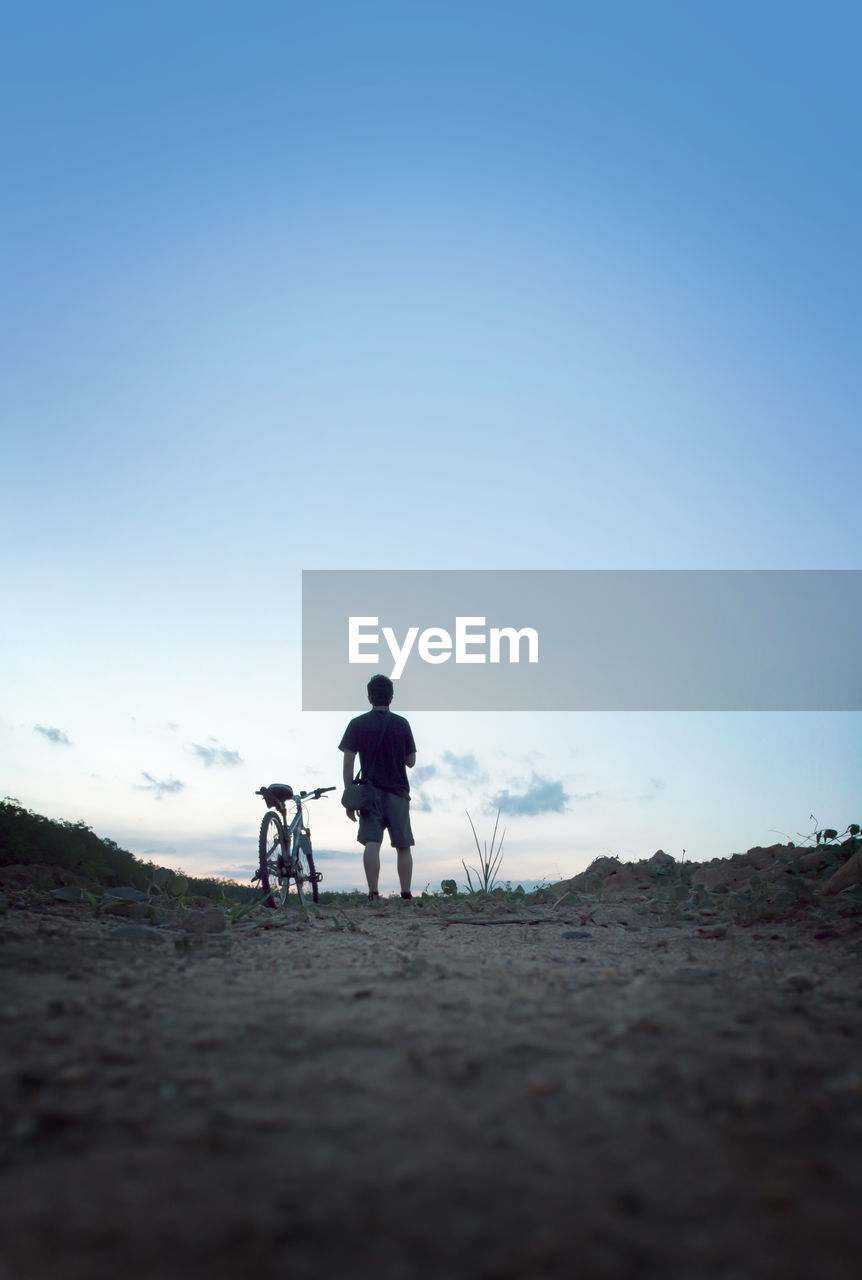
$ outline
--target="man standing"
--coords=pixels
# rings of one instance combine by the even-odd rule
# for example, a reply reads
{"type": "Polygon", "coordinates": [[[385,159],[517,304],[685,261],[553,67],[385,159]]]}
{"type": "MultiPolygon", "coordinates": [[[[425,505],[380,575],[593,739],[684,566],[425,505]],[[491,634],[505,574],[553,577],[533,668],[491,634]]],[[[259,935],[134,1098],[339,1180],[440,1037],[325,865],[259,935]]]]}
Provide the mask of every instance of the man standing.
{"type": "MultiPolygon", "coordinates": [[[[362,780],[373,785],[378,800],[373,809],[360,811],[357,838],[364,847],[364,865],[370,901],[377,900],[380,863],[380,851],[384,830],[388,830],[392,846],[396,848],[398,873],[402,898],[410,899],[413,863],[411,849],[414,843],[409,814],[409,787],[406,768],[415,766],[416,751],[411,728],[406,719],[390,711],[394,688],[391,680],[383,675],[376,675],[368,682],[367,691],[372,710],[350,721],[339,745],[343,755],[343,777],[345,787],[353,780],[356,757],[359,753],[362,780]]],[[[356,812],[348,808],[347,817],[356,822],[356,812]]]]}

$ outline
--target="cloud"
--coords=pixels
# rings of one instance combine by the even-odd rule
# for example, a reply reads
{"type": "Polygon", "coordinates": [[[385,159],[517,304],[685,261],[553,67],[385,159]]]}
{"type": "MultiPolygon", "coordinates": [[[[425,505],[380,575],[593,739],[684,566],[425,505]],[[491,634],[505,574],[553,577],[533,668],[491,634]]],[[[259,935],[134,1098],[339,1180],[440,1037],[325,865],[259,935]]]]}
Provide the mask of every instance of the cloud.
{"type": "Polygon", "coordinates": [[[415,768],[410,771],[409,779],[411,788],[411,808],[413,812],[432,812],[432,805],[427,793],[421,790],[425,784],[438,775],[438,767],[432,764],[415,768]]]}
{"type": "Polygon", "coordinates": [[[346,855],[344,850],[336,850],[324,848],[313,847],[312,853],[315,863],[333,860],[344,860],[346,855]]]}
{"type": "Polygon", "coordinates": [[[205,746],[195,743],[191,744],[191,751],[195,753],[207,768],[214,766],[236,766],[244,763],[242,758],[238,751],[228,749],[214,738],[210,738],[211,746],[205,746]]]}
{"type": "Polygon", "coordinates": [[[254,874],[258,869],[259,863],[232,864],[220,866],[211,872],[203,873],[225,879],[243,882],[251,880],[254,874]]]}
{"type": "Polygon", "coordinates": [[[570,799],[586,799],[591,797],[585,796],[571,797],[564,791],[562,782],[544,779],[534,774],[531,783],[523,793],[519,794],[504,790],[497,793],[493,798],[492,807],[501,810],[503,814],[514,816],[534,816],[548,812],[562,813],[570,799]]]}
{"type": "Polygon", "coordinates": [[[34,733],[38,733],[49,741],[59,745],[73,745],[65,732],[55,727],[48,727],[41,725],[36,725],[33,730],[34,733]]]}
{"type": "Polygon", "coordinates": [[[650,781],[648,790],[637,797],[640,802],[647,803],[655,799],[657,795],[665,789],[665,782],[661,779],[653,777],[650,781]]]}
{"type": "Polygon", "coordinates": [[[165,780],[158,780],[143,770],[142,775],[146,780],[146,784],[135,784],[135,789],[154,792],[159,799],[168,794],[176,794],[185,789],[185,784],[179,780],[172,778],[165,780]]]}
{"type": "Polygon", "coordinates": [[[409,776],[411,785],[421,786],[435,776],[438,768],[434,765],[427,765],[412,768],[409,776]]]}
{"type": "Polygon", "coordinates": [[[488,775],[482,768],[472,752],[459,757],[450,751],[445,751],[442,758],[443,763],[451,776],[460,780],[474,784],[482,783],[488,780],[488,775]]]}

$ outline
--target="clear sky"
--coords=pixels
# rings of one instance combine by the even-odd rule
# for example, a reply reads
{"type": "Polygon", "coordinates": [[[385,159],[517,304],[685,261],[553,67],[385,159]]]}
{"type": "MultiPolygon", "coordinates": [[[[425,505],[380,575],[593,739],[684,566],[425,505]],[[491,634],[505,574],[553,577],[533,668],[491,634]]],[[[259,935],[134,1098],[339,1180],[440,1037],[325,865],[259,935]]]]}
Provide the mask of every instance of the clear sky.
{"type": "MultiPolygon", "coordinates": [[[[0,494],[5,588],[0,616],[0,790],[40,813],[84,822],[139,854],[199,874],[250,874],[265,782],[340,784],[342,715],[300,712],[300,573],[302,569],[860,568],[860,121],[862,12],[855,3],[743,3],[414,0],[354,3],[44,2],[5,11],[2,47],[2,460],[0,494]]],[[[504,879],[573,875],[598,854],[719,856],[819,825],[859,821],[859,714],[415,714],[417,743],[416,886],[458,875],[473,846],[465,809],[487,836],[501,796],[507,808],[504,879]]],[[[326,885],[346,887],[363,881],[354,833],[331,797],[310,814],[326,885]]],[[[384,857],[383,889],[395,887],[393,859],[384,857]]]]}

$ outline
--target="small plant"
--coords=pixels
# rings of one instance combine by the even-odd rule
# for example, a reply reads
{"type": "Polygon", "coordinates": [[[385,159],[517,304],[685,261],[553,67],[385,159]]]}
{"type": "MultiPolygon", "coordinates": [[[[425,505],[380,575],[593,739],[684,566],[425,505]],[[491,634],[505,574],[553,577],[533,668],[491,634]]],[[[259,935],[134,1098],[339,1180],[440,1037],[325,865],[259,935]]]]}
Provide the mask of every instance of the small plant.
{"type": "MultiPolygon", "coordinates": [[[[814,824],[812,831],[808,833],[796,833],[803,843],[803,847],[808,847],[813,841],[814,847],[825,845],[845,844],[849,841],[855,843],[860,834],[860,824],[851,822],[843,831],[830,827],[820,828],[818,821],[814,814],[810,814],[809,818],[814,824]]],[[[790,846],[794,844],[793,840],[789,842],[790,846]]]]}
{"type": "Polygon", "coordinates": [[[173,901],[178,905],[186,905],[189,888],[189,880],[182,872],[176,873],[166,868],[156,868],[152,875],[148,891],[151,896],[163,901],[173,901]]]}
{"type": "Polygon", "coordinates": [[[224,914],[227,921],[230,925],[236,925],[240,923],[253,913],[258,913],[260,903],[255,900],[248,901],[244,903],[238,903],[229,899],[224,893],[218,903],[224,914]]]}
{"type": "Polygon", "coordinates": [[[495,845],[501,809],[498,810],[489,850],[487,841],[481,846],[469,812],[467,815],[478,851],[480,869],[470,868],[461,860],[466,874],[470,893],[484,892],[487,896],[493,887],[502,859],[502,846],[505,833],[505,828],[500,838],[499,842],[495,845]],[[474,888],[471,871],[477,876],[477,884],[474,888]]]}
{"type": "Polygon", "coordinates": [[[455,880],[448,879],[441,882],[441,890],[444,896],[457,896],[457,885],[455,880]]]}
{"type": "Polygon", "coordinates": [[[336,907],[330,919],[332,926],[335,930],[340,932],[346,930],[352,933],[359,933],[364,931],[360,927],[344,908],[336,907]],[[338,917],[343,917],[343,923],[338,917]]]}

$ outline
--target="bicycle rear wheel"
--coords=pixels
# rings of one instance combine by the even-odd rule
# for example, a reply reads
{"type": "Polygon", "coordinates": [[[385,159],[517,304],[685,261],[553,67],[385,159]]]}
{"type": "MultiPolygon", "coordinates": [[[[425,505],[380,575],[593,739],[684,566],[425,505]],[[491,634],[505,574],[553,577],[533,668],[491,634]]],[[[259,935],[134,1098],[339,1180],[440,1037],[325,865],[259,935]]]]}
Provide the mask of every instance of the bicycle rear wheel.
{"type": "Polygon", "coordinates": [[[318,902],[318,882],[314,864],[310,835],[304,832],[297,832],[294,838],[293,855],[293,878],[295,882],[299,901],[303,904],[310,901],[318,902]]]}
{"type": "Polygon", "coordinates": [[[260,829],[259,846],[259,877],[264,894],[264,904],[274,908],[284,905],[288,891],[288,882],[286,870],[286,855],[284,826],[278,814],[270,809],[264,816],[260,829]]]}

